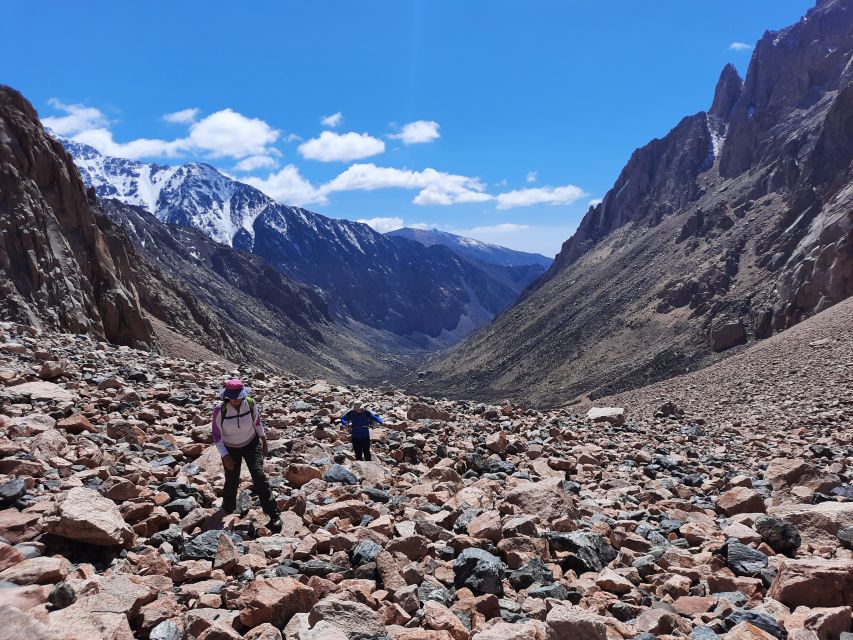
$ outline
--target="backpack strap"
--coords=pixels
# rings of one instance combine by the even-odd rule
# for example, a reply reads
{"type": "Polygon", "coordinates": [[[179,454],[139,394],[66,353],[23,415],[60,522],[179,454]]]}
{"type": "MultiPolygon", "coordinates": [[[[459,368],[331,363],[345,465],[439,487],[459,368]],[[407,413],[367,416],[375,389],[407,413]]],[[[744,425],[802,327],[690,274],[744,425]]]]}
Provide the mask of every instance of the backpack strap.
{"type": "Polygon", "coordinates": [[[226,417],[226,410],[229,403],[228,400],[223,401],[220,410],[222,420],[239,418],[249,414],[251,414],[253,421],[253,425],[254,427],[254,422],[257,418],[256,411],[256,406],[254,400],[250,396],[245,398],[250,411],[244,413],[226,417]]]}

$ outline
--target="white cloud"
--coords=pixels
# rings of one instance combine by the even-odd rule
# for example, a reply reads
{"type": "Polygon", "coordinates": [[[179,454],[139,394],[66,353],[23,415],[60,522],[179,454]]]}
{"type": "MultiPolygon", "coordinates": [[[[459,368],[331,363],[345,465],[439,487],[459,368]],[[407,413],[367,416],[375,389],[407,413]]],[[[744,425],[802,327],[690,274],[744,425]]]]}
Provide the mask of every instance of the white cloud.
{"type": "Polygon", "coordinates": [[[273,158],[267,155],[255,155],[244,158],[234,166],[234,171],[249,172],[263,168],[273,168],[277,166],[277,161],[273,158]]]}
{"type": "Polygon", "coordinates": [[[106,127],[109,123],[108,119],[99,109],[78,104],[66,104],[57,99],[53,98],[47,101],[51,107],[66,114],[62,116],[51,116],[42,118],[42,124],[61,135],[68,136],[91,129],[106,127]]]}
{"type": "Polygon", "coordinates": [[[185,140],[179,140],[169,141],[158,139],[139,138],[126,143],[121,143],[114,141],[111,131],[105,128],[96,128],[80,132],[73,136],[74,140],[91,146],[106,155],[131,159],[138,159],[146,157],[175,157],[181,155],[186,149],[185,140]]]}
{"type": "Polygon", "coordinates": [[[440,137],[438,130],[440,125],[436,122],[432,121],[419,120],[405,125],[398,134],[392,134],[387,137],[400,140],[407,145],[432,142],[440,137]]]}
{"type": "Polygon", "coordinates": [[[754,47],[752,45],[742,42],[737,41],[730,44],[728,48],[729,50],[740,51],[750,50],[754,47]]]}
{"type": "Polygon", "coordinates": [[[420,189],[413,202],[420,205],[446,205],[458,203],[482,202],[493,199],[491,195],[484,193],[485,186],[476,178],[440,172],[430,168],[419,171],[413,171],[388,167],[380,167],[370,163],[353,164],[320,189],[325,193],[360,190],[372,190],[386,188],[420,189]]]}
{"type": "Polygon", "coordinates": [[[284,167],[278,172],[270,174],[267,178],[249,177],[243,179],[242,181],[260,190],[270,197],[280,202],[299,206],[313,203],[320,204],[327,202],[326,196],[300,174],[298,168],[291,164],[284,167]]]}
{"type": "Polygon", "coordinates": [[[195,122],[196,119],[200,111],[198,108],[189,108],[163,115],[162,119],[167,122],[178,124],[189,124],[195,122]]]}
{"type": "Polygon", "coordinates": [[[280,132],[262,120],[245,116],[228,108],[209,115],[191,126],[188,141],[191,146],[207,152],[213,157],[222,157],[241,158],[252,155],[268,155],[275,152],[268,147],[280,137],[280,132]]]}
{"type": "Polygon", "coordinates": [[[379,233],[384,233],[399,229],[405,226],[403,218],[397,217],[374,217],[376,218],[364,219],[358,219],[357,222],[367,224],[379,233]]]}
{"type": "Polygon", "coordinates": [[[589,201],[589,205],[590,207],[594,207],[602,203],[603,200],[599,198],[595,199],[593,199],[589,201]]]}
{"type": "Polygon", "coordinates": [[[366,158],[384,152],[385,148],[384,142],[365,133],[348,132],[344,134],[340,134],[329,131],[323,131],[318,138],[313,138],[299,145],[298,150],[304,158],[328,162],[338,161],[343,162],[366,158]]]}
{"type": "Polygon", "coordinates": [[[407,226],[413,229],[423,230],[427,230],[434,229],[436,225],[432,225],[427,223],[412,223],[407,226]]]}
{"type": "Polygon", "coordinates": [[[538,173],[535,171],[529,171],[527,174],[526,178],[526,182],[531,183],[536,182],[536,181],[538,177],[538,173]]]}
{"type": "Polygon", "coordinates": [[[507,209],[522,206],[528,206],[536,204],[561,204],[568,205],[587,195],[582,189],[573,185],[559,187],[549,187],[521,189],[499,194],[497,198],[497,209],[507,209]]]}
{"type": "Polygon", "coordinates": [[[271,146],[279,137],[281,133],[262,120],[247,117],[230,109],[224,109],[197,121],[198,109],[188,109],[163,116],[166,121],[181,124],[190,124],[187,137],[168,140],[141,138],[125,142],[116,142],[108,126],[110,122],[99,109],[77,104],[66,104],[52,98],[48,104],[67,115],[45,117],[41,122],[61,135],[72,136],[75,140],[92,146],[104,154],[132,159],[148,157],[172,157],[194,153],[214,158],[225,157],[240,159],[252,156],[273,156],[281,154],[271,146]]]}
{"type": "Polygon", "coordinates": [[[341,112],[337,112],[331,115],[326,116],[321,119],[321,124],[327,127],[334,128],[340,125],[343,120],[343,116],[341,112]]]}

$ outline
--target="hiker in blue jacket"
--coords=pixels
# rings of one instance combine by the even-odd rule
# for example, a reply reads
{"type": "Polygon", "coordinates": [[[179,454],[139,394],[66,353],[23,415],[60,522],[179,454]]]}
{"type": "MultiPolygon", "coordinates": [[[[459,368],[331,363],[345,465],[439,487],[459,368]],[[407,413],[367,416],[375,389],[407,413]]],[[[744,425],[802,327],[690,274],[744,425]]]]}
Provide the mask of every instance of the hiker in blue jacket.
{"type": "Polygon", "coordinates": [[[379,416],[364,408],[360,400],[353,403],[351,410],[341,417],[342,426],[351,428],[351,437],[356,460],[371,461],[370,444],[370,427],[374,424],[384,422],[379,416]]]}

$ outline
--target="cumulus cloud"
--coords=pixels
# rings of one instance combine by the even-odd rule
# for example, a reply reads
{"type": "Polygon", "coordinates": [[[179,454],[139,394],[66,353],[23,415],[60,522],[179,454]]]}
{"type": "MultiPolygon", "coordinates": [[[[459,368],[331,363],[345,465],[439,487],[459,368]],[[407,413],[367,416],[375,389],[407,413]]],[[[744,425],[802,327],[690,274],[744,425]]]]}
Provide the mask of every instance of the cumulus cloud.
{"type": "Polygon", "coordinates": [[[189,108],[163,115],[162,119],[167,122],[178,124],[189,124],[195,122],[196,119],[200,111],[198,108],[189,108]]]}
{"type": "Polygon", "coordinates": [[[116,142],[113,138],[112,132],[104,127],[82,131],[73,136],[74,140],[93,147],[105,155],[133,159],[138,159],[146,157],[175,157],[181,155],[185,150],[185,140],[168,141],[159,139],[140,138],[124,143],[116,142]]]}
{"type": "Polygon", "coordinates": [[[228,108],[209,115],[191,126],[188,141],[191,146],[207,152],[213,157],[223,157],[240,158],[252,155],[268,155],[270,151],[269,146],[279,138],[280,132],[260,119],[247,117],[228,108]]]}
{"type": "Polygon", "coordinates": [[[526,182],[531,183],[536,182],[536,181],[538,177],[538,173],[535,171],[529,171],[527,174],[526,178],[526,182]]]}
{"type": "Polygon", "coordinates": [[[350,132],[343,134],[327,131],[323,131],[318,138],[313,138],[299,145],[298,149],[301,155],[306,158],[326,162],[338,161],[343,162],[366,158],[384,152],[385,148],[384,142],[365,133],[350,132]]]}
{"type": "Polygon", "coordinates": [[[384,233],[399,229],[405,226],[403,218],[397,217],[374,217],[376,218],[364,219],[358,219],[357,222],[367,224],[379,233],[384,233]]]}
{"type": "Polygon", "coordinates": [[[393,139],[398,139],[407,145],[432,142],[440,137],[438,130],[440,125],[437,122],[431,121],[420,120],[404,125],[399,133],[387,136],[393,139]]]}
{"type": "Polygon", "coordinates": [[[48,104],[55,109],[66,114],[61,116],[51,116],[42,118],[42,123],[60,135],[67,136],[73,135],[83,131],[106,127],[109,123],[108,119],[99,109],[79,104],[67,104],[53,98],[48,100],[48,104]]]}
{"type": "Polygon", "coordinates": [[[371,163],[362,163],[352,165],[320,189],[325,193],[360,190],[372,190],[386,188],[420,189],[413,202],[420,205],[445,205],[469,202],[480,202],[491,200],[492,196],[484,192],[485,188],[479,179],[437,171],[431,168],[417,171],[377,166],[371,163]]]}
{"type": "Polygon", "coordinates": [[[69,136],[75,140],[90,145],[106,155],[135,159],[150,157],[174,157],[182,155],[195,154],[210,158],[221,158],[246,159],[255,155],[255,160],[248,163],[258,166],[274,166],[267,159],[260,165],[257,158],[281,155],[272,145],[280,137],[280,132],[262,120],[245,116],[230,109],[224,109],[197,120],[199,109],[188,109],[164,115],[164,119],[173,123],[190,125],[187,136],[170,140],[140,138],[124,142],[117,142],[109,128],[110,122],[99,109],[77,104],[67,104],[52,98],[48,104],[66,115],[44,117],[43,123],[59,134],[69,136]]]}
{"type": "Polygon", "coordinates": [[[340,111],[331,115],[323,117],[321,120],[321,124],[327,127],[334,128],[340,125],[343,120],[343,116],[340,111]]]}
{"type": "Polygon", "coordinates": [[[731,43],[728,48],[729,50],[738,51],[743,51],[750,50],[754,47],[747,43],[737,41],[731,43]]]}
{"type": "Polygon", "coordinates": [[[244,158],[234,166],[234,170],[242,172],[249,172],[264,168],[272,168],[276,167],[278,163],[273,157],[266,155],[255,155],[244,158]]]}
{"type": "Polygon", "coordinates": [[[321,204],[327,202],[325,195],[300,174],[298,168],[290,164],[275,173],[271,173],[267,178],[249,177],[243,179],[242,181],[258,189],[273,199],[285,203],[299,206],[309,204],[321,204]]]}
{"type": "Polygon", "coordinates": [[[559,204],[568,205],[587,195],[581,188],[572,185],[564,186],[521,189],[499,194],[497,198],[497,209],[506,209],[537,204],[559,204]]]}
{"type": "Polygon", "coordinates": [[[408,225],[411,229],[426,230],[434,229],[436,225],[432,225],[427,223],[412,223],[408,225]]]}
{"type": "Polygon", "coordinates": [[[603,200],[599,198],[595,199],[593,199],[589,201],[589,206],[594,207],[602,203],[603,200]]]}

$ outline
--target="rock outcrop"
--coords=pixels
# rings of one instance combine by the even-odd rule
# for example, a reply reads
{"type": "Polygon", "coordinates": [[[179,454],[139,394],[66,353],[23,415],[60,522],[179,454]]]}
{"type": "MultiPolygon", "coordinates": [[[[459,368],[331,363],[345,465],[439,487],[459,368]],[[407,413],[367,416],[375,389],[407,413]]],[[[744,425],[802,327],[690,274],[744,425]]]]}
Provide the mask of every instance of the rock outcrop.
{"type": "Polygon", "coordinates": [[[16,90],[0,85],[0,275],[0,315],[45,328],[97,335],[121,344],[150,346],[154,341],[151,325],[144,318],[129,272],[128,247],[113,235],[110,224],[95,214],[72,161],[62,145],[46,135],[32,106],[16,90]]]}

